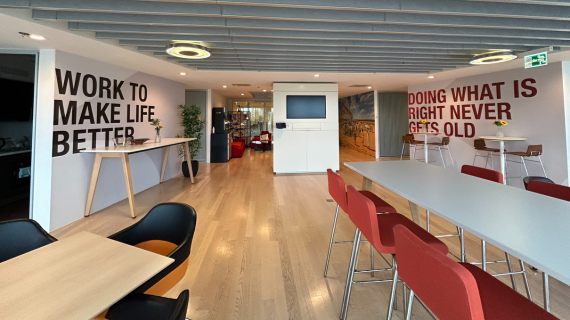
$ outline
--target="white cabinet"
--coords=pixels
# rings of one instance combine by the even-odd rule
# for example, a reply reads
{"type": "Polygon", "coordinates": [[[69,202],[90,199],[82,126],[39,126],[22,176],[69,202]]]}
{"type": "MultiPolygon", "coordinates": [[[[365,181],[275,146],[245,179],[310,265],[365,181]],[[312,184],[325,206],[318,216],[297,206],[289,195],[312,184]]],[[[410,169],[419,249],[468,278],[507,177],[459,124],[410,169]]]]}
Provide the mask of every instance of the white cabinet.
{"type": "Polygon", "coordinates": [[[307,131],[298,131],[282,130],[276,129],[273,134],[274,138],[273,152],[274,172],[279,173],[296,173],[307,172],[307,131]]]}
{"type": "Polygon", "coordinates": [[[307,172],[326,172],[327,169],[330,168],[336,171],[339,170],[339,140],[338,131],[311,131],[307,133],[307,172]]]}

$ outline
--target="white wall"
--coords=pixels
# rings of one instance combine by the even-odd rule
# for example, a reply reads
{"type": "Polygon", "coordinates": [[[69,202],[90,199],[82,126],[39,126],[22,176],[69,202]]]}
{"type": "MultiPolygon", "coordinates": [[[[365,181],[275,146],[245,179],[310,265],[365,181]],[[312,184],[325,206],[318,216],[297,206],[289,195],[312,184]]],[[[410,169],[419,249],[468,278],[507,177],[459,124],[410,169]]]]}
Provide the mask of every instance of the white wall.
{"type": "MultiPolygon", "coordinates": [[[[43,178],[36,174],[35,183],[39,180],[43,183],[49,178],[49,168],[51,168],[51,206],[48,200],[40,205],[50,208],[49,225],[46,225],[45,208],[42,214],[42,226],[51,231],[82,218],[84,213],[87,194],[94,158],[94,154],[76,153],[73,149],[74,132],[81,139],[86,140],[77,143],[77,148],[92,148],[92,134],[81,130],[113,129],[109,137],[124,134],[126,129],[121,128],[131,127],[135,138],[154,138],[154,131],[146,116],[136,122],[136,105],[154,106],[154,118],[160,118],[164,127],[161,132],[162,137],[170,138],[181,132],[178,114],[177,105],[184,103],[184,88],[183,84],[77,56],[60,51],[45,53],[41,51],[40,55],[39,88],[36,122],[36,156],[35,161],[36,173],[42,171],[43,178]],[[82,84],[86,74],[92,74],[99,82],[101,76],[110,79],[112,89],[114,80],[124,83],[119,91],[123,94],[108,97],[106,92],[100,97],[99,92],[93,97],[85,96],[82,84]],[[66,71],[71,71],[75,80],[77,72],[82,74],[77,93],[72,95],[68,84],[66,93],[59,93],[55,69],[60,69],[63,78],[66,71]],[[66,110],[70,101],[77,101],[77,119],[75,125],[70,121],[64,125],[61,113],[56,120],[58,124],[54,124],[55,100],[62,100],[66,110]],[[112,121],[112,103],[119,104],[114,110],[118,113],[115,118],[116,123],[106,123],[105,117],[97,117],[97,103],[109,104],[106,110],[99,112],[112,121]],[[63,132],[69,133],[69,151],[63,155],[64,146],[55,144],[55,132],[60,132],[59,139],[63,137],[63,132]],[[146,86],[147,96],[144,102],[144,89],[142,99],[137,89],[133,100],[131,82],[146,86]],[[91,103],[95,123],[91,123],[88,114],[83,111],[85,102],[91,103]],[[83,124],[79,124],[79,119],[83,113],[85,119],[83,124]],[[44,63],[43,59],[49,56],[50,60],[44,63]],[[131,111],[129,119],[127,113],[129,106],[131,111]],[[52,143],[55,150],[52,154],[52,143]]],[[[127,197],[123,173],[119,159],[104,159],[95,194],[92,211],[95,212],[127,197]]],[[[134,193],[139,192],[152,186],[158,184],[163,151],[159,149],[132,155],[130,161],[134,193]]],[[[178,175],[181,171],[177,148],[171,148],[165,179],[178,175]]],[[[95,141],[96,147],[105,146],[105,133],[97,132],[95,141]]],[[[93,82],[87,81],[88,94],[93,87],[93,82]]],[[[39,212],[34,204],[34,218],[39,212]]],[[[34,203],[39,195],[34,191],[34,203]]],[[[110,146],[113,141],[107,141],[110,146]]],[[[34,190],[38,189],[36,184],[34,190]]]]}
{"type": "Polygon", "coordinates": [[[274,145],[273,156],[273,172],[278,173],[324,172],[329,168],[339,171],[339,148],[338,85],[329,83],[273,83],[273,91],[274,125],[273,132],[274,145]],[[287,119],[286,112],[286,95],[321,95],[326,96],[326,119],[287,119]],[[287,123],[287,129],[276,129],[276,123],[287,123]]]}
{"type": "MultiPolygon", "coordinates": [[[[409,108],[424,107],[431,107],[435,114],[426,114],[415,117],[410,115],[410,130],[415,130],[417,121],[426,117],[431,123],[431,130],[440,132],[451,137],[451,148],[455,162],[455,169],[459,170],[463,164],[472,164],[474,155],[473,140],[480,136],[495,136],[497,129],[491,122],[501,118],[509,123],[503,127],[505,136],[526,137],[527,141],[506,143],[506,150],[511,151],[526,151],[528,144],[543,144],[543,159],[548,176],[558,183],[568,184],[568,158],[567,135],[565,120],[569,115],[565,110],[569,104],[569,97],[564,88],[569,88],[570,68],[567,64],[556,63],[548,66],[530,69],[518,69],[462,78],[426,83],[409,87],[409,93],[417,97],[425,92],[443,90],[441,96],[434,101],[415,103],[409,102],[409,108]],[[454,100],[452,90],[468,86],[473,90],[477,87],[479,96],[454,100]],[[466,113],[458,118],[451,115],[451,108],[458,105],[465,106],[466,113]],[[503,109],[509,108],[510,114],[505,112],[499,115],[497,108],[499,103],[504,103],[503,109]],[[475,115],[472,104],[477,110],[482,106],[482,115],[475,115]],[[485,104],[488,104],[489,114],[485,112],[485,104]],[[518,98],[516,90],[518,86],[518,98]]],[[[527,163],[530,175],[543,175],[539,163],[527,163]]],[[[520,164],[508,163],[509,176],[521,176],[520,164]]],[[[511,179],[509,185],[522,186],[521,179],[511,179]]],[[[431,159],[440,163],[439,154],[432,152],[431,159]]],[[[498,171],[499,159],[495,157],[494,168],[498,171]]],[[[477,165],[484,166],[485,160],[478,159],[477,165]]],[[[491,147],[498,147],[498,143],[486,142],[491,147]]],[[[435,141],[441,139],[440,135],[431,139],[435,141]]],[[[512,160],[519,160],[515,156],[512,160]]]]}

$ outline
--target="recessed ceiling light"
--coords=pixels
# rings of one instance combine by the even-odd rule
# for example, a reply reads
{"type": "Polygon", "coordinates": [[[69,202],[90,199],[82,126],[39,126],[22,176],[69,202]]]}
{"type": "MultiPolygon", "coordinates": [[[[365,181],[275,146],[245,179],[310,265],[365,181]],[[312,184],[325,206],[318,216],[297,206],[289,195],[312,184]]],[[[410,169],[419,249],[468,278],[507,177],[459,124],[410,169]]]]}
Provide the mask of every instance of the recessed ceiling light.
{"type": "Polygon", "coordinates": [[[369,89],[372,89],[372,87],[370,86],[366,87],[369,89]]]}
{"type": "Polygon", "coordinates": [[[434,79],[436,77],[432,75],[431,75],[427,77],[430,79],[434,79]]]}
{"type": "Polygon", "coordinates": [[[179,58],[190,59],[204,59],[210,57],[211,53],[210,53],[208,48],[204,46],[199,45],[192,43],[177,42],[167,45],[166,52],[171,55],[179,58]]]}
{"type": "Polygon", "coordinates": [[[319,74],[315,74],[314,77],[319,77],[320,75],[319,74]]]}
{"type": "Polygon", "coordinates": [[[36,35],[32,34],[31,36],[30,34],[30,38],[36,40],[46,40],[46,38],[40,35],[36,35]]]}
{"type": "Polygon", "coordinates": [[[263,92],[266,92],[268,90],[264,89],[263,88],[263,92]]]}
{"type": "Polygon", "coordinates": [[[34,40],[46,40],[46,38],[40,35],[28,34],[30,33],[23,32],[19,32],[19,34],[23,37],[28,37],[34,40]]]}
{"type": "Polygon", "coordinates": [[[241,93],[242,96],[244,96],[244,93],[241,93]]]}
{"type": "Polygon", "coordinates": [[[185,72],[180,72],[180,75],[184,76],[188,74],[185,72]]]}
{"type": "Polygon", "coordinates": [[[223,85],[223,88],[227,88],[227,85],[223,85]]]}
{"type": "Polygon", "coordinates": [[[497,51],[483,54],[475,55],[469,64],[478,65],[493,64],[498,63],[505,62],[517,59],[517,55],[512,51],[497,51]]]}

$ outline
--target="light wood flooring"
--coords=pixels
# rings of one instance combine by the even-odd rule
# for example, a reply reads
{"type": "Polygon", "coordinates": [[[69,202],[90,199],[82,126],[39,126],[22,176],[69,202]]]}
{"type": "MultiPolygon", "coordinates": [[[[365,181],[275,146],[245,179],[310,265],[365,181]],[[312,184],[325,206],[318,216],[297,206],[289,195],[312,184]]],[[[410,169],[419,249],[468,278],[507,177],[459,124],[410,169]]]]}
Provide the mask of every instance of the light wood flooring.
{"type": "MultiPolygon", "coordinates": [[[[336,204],[329,201],[326,174],[276,175],[272,173],[272,152],[255,152],[248,149],[242,158],[235,158],[226,164],[201,164],[194,186],[184,177],[177,177],[135,195],[138,219],[130,218],[128,202],[125,200],[51,233],[56,237],[62,238],[84,230],[107,236],[136,222],[155,204],[172,201],[186,203],[194,207],[198,214],[198,223],[192,246],[189,266],[185,278],[166,295],[175,298],[181,290],[190,289],[189,319],[338,319],[351,249],[351,244],[338,244],[333,246],[328,278],[322,277],[336,204]]],[[[354,284],[348,319],[385,319],[390,284],[354,284]]],[[[551,297],[552,313],[563,319],[570,319],[570,288],[551,278],[551,297]]],[[[410,217],[408,201],[375,184],[371,190],[390,203],[401,213],[410,217]]],[[[340,213],[337,227],[336,240],[352,240],[355,230],[347,215],[340,213]]],[[[542,305],[542,282],[540,273],[528,271],[534,301],[542,305]]],[[[480,241],[473,236],[466,235],[466,245],[469,261],[480,261],[480,241]]],[[[432,233],[438,234],[455,232],[454,226],[432,214],[432,233]]],[[[373,161],[371,157],[346,149],[341,149],[341,164],[346,161],[373,161]]],[[[341,165],[340,173],[349,185],[361,186],[361,176],[341,165]]],[[[360,268],[366,268],[370,264],[368,244],[363,244],[359,262],[360,268]]],[[[419,304],[414,304],[414,319],[433,319],[419,304]]],[[[504,259],[504,253],[488,244],[489,259],[504,259]]],[[[459,252],[457,238],[444,239],[454,254],[459,252]]],[[[489,272],[498,273],[507,271],[506,266],[497,264],[488,266],[489,272]]],[[[403,319],[401,288],[398,307],[394,319],[403,319]]],[[[524,294],[523,278],[517,274],[519,292],[524,294]]],[[[376,254],[376,267],[386,267],[385,262],[376,254]]],[[[377,274],[375,279],[389,278],[391,274],[377,274]]],[[[371,279],[369,275],[356,275],[357,280],[371,279]]],[[[558,248],[559,254],[567,254],[566,248],[558,248]]],[[[422,224],[425,228],[425,215],[422,211],[422,224]]],[[[500,277],[506,283],[510,283],[509,277],[500,277]]],[[[518,267],[518,259],[512,262],[518,267]]]]}

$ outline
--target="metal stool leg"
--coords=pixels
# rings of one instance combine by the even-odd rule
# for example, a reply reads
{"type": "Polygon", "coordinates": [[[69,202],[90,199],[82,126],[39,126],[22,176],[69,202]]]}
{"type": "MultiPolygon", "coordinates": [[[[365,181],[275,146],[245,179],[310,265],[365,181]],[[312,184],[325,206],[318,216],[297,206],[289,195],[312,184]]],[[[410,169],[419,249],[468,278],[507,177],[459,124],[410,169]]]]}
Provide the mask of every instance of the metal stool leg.
{"type": "Polygon", "coordinates": [[[407,143],[403,143],[401,154],[400,162],[403,158],[403,155],[406,144],[407,143]]]}
{"type": "Polygon", "coordinates": [[[443,154],[441,148],[442,147],[438,147],[439,152],[442,160],[443,167],[446,168],[445,160],[443,156],[443,154]]]}
{"type": "Polygon", "coordinates": [[[393,259],[393,266],[394,270],[393,279],[390,298],[389,303],[387,315],[386,320],[391,320],[393,312],[395,308],[396,300],[396,288],[398,276],[397,269],[397,267],[395,259],[393,259]]]}
{"type": "Polygon", "coordinates": [[[341,315],[341,319],[346,319],[349,307],[351,292],[352,287],[353,283],[354,275],[358,260],[358,253],[360,245],[361,232],[357,228],[355,240],[356,244],[355,249],[355,253],[353,257],[353,262],[350,267],[348,276],[347,277],[347,283],[346,298],[345,305],[343,309],[343,314],[341,315]]]}
{"type": "Polygon", "coordinates": [[[430,211],[426,210],[426,229],[429,234],[430,231],[430,211]]]}
{"type": "Polygon", "coordinates": [[[523,165],[525,170],[526,176],[529,176],[526,164],[524,160],[524,157],[521,157],[521,161],[523,165]]]}
{"type": "Polygon", "coordinates": [[[448,152],[450,157],[452,166],[454,166],[454,162],[452,156],[452,155],[449,144],[448,143],[447,148],[448,152]]]}
{"type": "Polygon", "coordinates": [[[406,318],[406,320],[411,320],[412,312],[412,308],[415,295],[414,291],[412,290],[410,290],[410,294],[408,304],[406,318]]]}
{"type": "Polygon", "coordinates": [[[527,298],[532,301],[532,297],[529,285],[528,280],[526,273],[526,269],[523,261],[519,259],[520,264],[522,272],[525,288],[527,294],[527,298]]]}
{"type": "Polygon", "coordinates": [[[490,154],[490,152],[488,152],[486,158],[485,168],[487,168],[489,160],[490,154]]]}
{"type": "Polygon", "coordinates": [[[354,257],[356,252],[357,252],[356,247],[359,243],[359,241],[357,241],[359,235],[359,231],[360,230],[356,229],[355,234],[350,261],[348,270],[347,274],[347,278],[343,299],[341,306],[341,311],[339,317],[342,320],[344,315],[344,311],[346,303],[348,288],[349,288],[350,278],[352,267],[355,262],[355,261],[354,257]]]}
{"type": "Polygon", "coordinates": [[[542,156],[538,155],[538,158],[542,168],[544,174],[547,179],[547,176],[543,163],[541,159],[541,157],[542,156]]]}
{"type": "Polygon", "coordinates": [[[460,248],[461,262],[465,263],[466,262],[466,258],[464,240],[464,230],[461,228],[457,227],[458,232],[460,236],[460,248]]]}
{"type": "Polygon", "coordinates": [[[491,159],[491,169],[494,170],[494,162],[492,156],[493,158],[494,153],[492,152],[490,152],[489,155],[491,159]]]}
{"type": "Polygon", "coordinates": [[[328,252],[325,266],[324,277],[328,276],[327,275],[329,263],[332,247],[333,244],[335,231],[340,207],[337,203],[337,206],[332,230],[331,235],[328,252]]]}
{"type": "Polygon", "coordinates": [[[509,273],[511,273],[510,276],[512,284],[512,288],[516,291],[518,291],[517,288],[517,286],[515,276],[516,275],[512,274],[513,270],[509,254],[505,252],[505,255],[508,267],[509,273]]]}
{"type": "MultiPolygon", "coordinates": [[[[371,270],[374,270],[374,248],[370,242],[370,252],[371,266],[371,270]]],[[[371,272],[371,276],[374,277],[374,272],[371,272]]]]}
{"type": "Polygon", "coordinates": [[[486,242],[485,240],[481,240],[482,252],[482,270],[485,271],[486,271],[486,242]]]}
{"type": "Polygon", "coordinates": [[[404,315],[407,314],[407,287],[405,283],[402,283],[403,289],[403,311],[404,315]]]}
{"type": "Polygon", "coordinates": [[[473,160],[473,166],[475,166],[476,156],[477,158],[478,153],[477,149],[473,160]]]}

